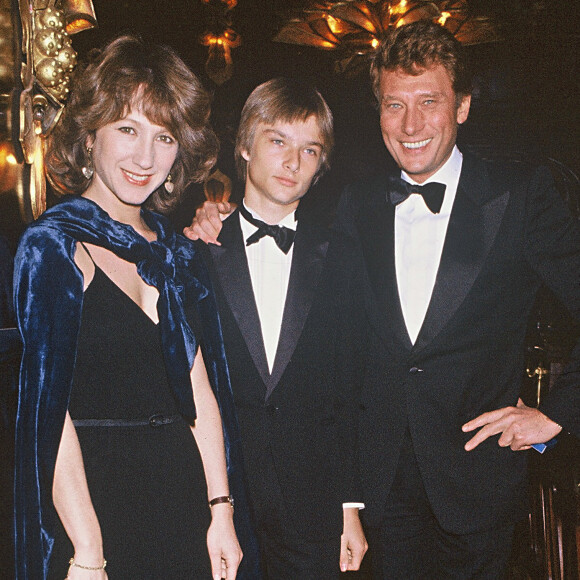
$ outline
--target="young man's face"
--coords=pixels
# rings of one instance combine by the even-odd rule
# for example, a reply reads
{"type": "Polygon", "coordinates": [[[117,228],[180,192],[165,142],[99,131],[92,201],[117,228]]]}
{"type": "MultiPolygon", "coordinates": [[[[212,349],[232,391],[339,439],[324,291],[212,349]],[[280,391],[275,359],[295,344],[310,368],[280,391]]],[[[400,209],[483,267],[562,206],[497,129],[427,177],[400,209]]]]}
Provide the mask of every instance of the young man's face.
{"type": "Polygon", "coordinates": [[[256,130],[252,145],[249,151],[242,151],[242,155],[247,162],[245,200],[249,207],[259,213],[263,219],[275,223],[295,210],[301,198],[308,190],[320,166],[323,148],[321,133],[315,116],[309,116],[306,121],[286,122],[277,122],[272,125],[259,124],[256,130]]]}
{"type": "Polygon", "coordinates": [[[439,63],[415,76],[407,74],[400,69],[380,71],[380,121],[383,138],[389,151],[399,166],[417,182],[422,183],[437,171],[448,159],[456,142],[457,127],[467,119],[470,105],[470,96],[463,97],[458,107],[449,72],[439,63]]]}

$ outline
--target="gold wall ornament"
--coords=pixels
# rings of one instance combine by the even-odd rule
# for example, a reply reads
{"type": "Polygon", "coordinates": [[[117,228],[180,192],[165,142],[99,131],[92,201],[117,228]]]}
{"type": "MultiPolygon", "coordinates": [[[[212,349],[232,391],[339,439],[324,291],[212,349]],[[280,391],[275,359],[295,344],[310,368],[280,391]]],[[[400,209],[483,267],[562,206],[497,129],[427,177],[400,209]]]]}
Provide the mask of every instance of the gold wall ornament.
{"type": "Polygon", "coordinates": [[[291,20],[279,31],[274,40],[280,42],[313,47],[337,52],[336,72],[356,72],[363,66],[367,66],[366,56],[373,52],[388,29],[401,26],[422,19],[429,19],[439,23],[451,31],[460,42],[467,45],[500,40],[497,28],[490,18],[475,15],[468,5],[468,0],[344,0],[334,1],[312,2],[299,16],[291,20]]]}
{"type": "Polygon", "coordinates": [[[70,90],[70,76],[77,62],[77,56],[72,46],[70,35],[97,24],[91,0],[0,0],[0,234],[7,236],[14,245],[25,223],[39,216],[46,208],[46,184],[44,172],[44,145],[46,137],[57,123],[70,90]]]}
{"type": "Polygon", "coordinates": [[[70,89],[70,74],[76,64],[76,53],[72,47],[71,40],[66,28],[67,17],[66,10],[60,9],[60,3],[56,0],[32,0],[33,9],[28,26],[31,34],[26,47],[26,56],[32,56],[32,74],[40,85],[59,103],[64,104],[70,89]]]}

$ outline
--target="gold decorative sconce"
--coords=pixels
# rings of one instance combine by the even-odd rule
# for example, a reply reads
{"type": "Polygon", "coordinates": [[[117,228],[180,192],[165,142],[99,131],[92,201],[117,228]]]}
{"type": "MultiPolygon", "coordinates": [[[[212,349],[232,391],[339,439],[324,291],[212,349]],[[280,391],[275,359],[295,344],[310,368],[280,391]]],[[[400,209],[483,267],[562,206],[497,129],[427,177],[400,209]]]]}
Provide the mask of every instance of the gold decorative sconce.
{"type": "Polygon", "coordinates": [[[233,62],[231,54],[231,50],[241,45],[241,37],[232,27],[232,21],[231,12],[237,4],[237,0],[201,0],[207,7],[209,11],[207,19],[209,23],[209,28],[201,37],[199,41],[203,45],[208,47],[208,58],[205,65],[206,74],[219,86],[230,79],[233,73],[233,62]]]}

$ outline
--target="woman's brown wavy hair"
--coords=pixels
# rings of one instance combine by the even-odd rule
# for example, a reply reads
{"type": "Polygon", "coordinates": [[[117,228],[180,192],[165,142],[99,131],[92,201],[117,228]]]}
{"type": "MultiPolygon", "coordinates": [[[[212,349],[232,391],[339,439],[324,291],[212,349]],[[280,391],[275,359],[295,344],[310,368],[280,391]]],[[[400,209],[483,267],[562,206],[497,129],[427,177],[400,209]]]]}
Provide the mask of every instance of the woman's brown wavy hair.
{"type": "Polygon", "coordinates": [[[137,37],[126,35],[117,38],[100,50],[92,50],[86,63],[77,69],[70,98],[59,122],[49,138],[46,162],[48,178],[59,193],[83,193],[90,184],[80,169],[87,164],[87,139],[95,135],[96,130],[127,115],[136,101],[144,114],[151,122],[164,127],[177,139],[180,148],[170,173],[175,187],[170,195],[162,185],[148,199],[147,206],[158,211],[168,211],[176,202],[187,183],[204,181],[215,163],[219,146],[217,139],[209,123],[210,97],[199,80],[170,47],[147,44],[137,37]]]}

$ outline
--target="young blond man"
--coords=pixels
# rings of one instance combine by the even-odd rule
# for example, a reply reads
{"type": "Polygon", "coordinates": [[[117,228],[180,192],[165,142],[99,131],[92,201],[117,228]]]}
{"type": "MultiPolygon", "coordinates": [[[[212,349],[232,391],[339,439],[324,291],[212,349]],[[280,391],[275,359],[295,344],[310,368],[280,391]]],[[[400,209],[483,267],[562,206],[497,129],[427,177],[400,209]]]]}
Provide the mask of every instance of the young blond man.
{"type": "Polygon", "coordinates": [[[240,428],[250,500],[261,551],[264,574],[269,580],[337,579],[341,570],[357,570],[367,547],[357,511],[362,507],[356,465],[356,423],[362,374],[364,317],[361,300],[362,262],[351,239],[328,228],[298,208],[302,198],[327,167],[333,144],[333,119],[327,104],[317,91],[294,80],[278,78],[256,87],[243,108],[235,149],[238,174],[246,183],[243,204],[223,222],[223,228],[212,245],[203,246],[215,286],[240,428]]]}

